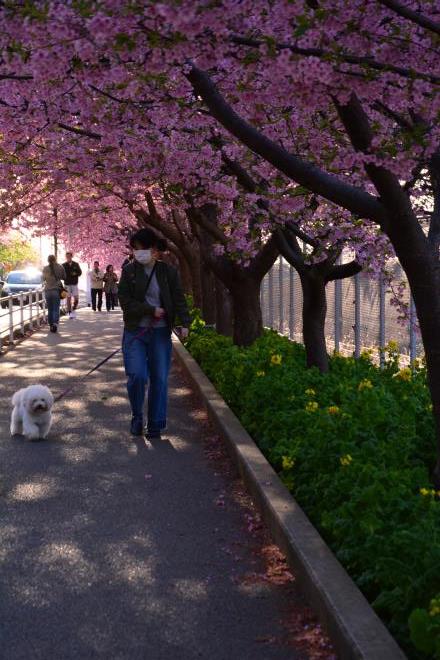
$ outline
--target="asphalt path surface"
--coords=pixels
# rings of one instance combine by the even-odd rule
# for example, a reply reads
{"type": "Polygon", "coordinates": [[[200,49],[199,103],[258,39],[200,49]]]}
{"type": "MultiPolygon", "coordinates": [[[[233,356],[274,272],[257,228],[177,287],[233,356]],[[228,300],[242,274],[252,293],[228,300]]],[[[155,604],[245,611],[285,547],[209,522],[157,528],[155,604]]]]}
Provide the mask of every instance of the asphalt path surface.
{"type": "Polygon", "coordinates": [[[59,334],[53,335],[42,329],[0,358],[0,659],[5,660],[101,658],[164,660],[206,658],[210,660],[313,658],[306,647],[286,644],[285,617],[303,606],[292,582],[248,579],[266,570],[250,530],[248,511],[234,494],[233,479],[206,456],[210,430],[192,392],[175,365],[170,378],[169,432],[165,439],[152,443],[128,435],[129,413],[121,358],[119,354],[55,406],[53,428],[47,441],[33,442],[9,435],[10,398],[16,389],[37,382],[48,384],[56,395],[120,344],[121,313],[95,313],[86,308],[79,311],[77,320],[62,319],[59,334]]]}
{"type": "MultiPolygon", "coordinates": [[[[0,339],[9,337],[10,317],[9,304],[6,308],[0,307],[0,339]]],[[[23,320],[25,324],[29,322],[33,315],[35,325],[36,321],[36,305],[34,302],[31,309],[29,304],[24,301],[23,310],[23,320]]],[[[12,307],[13,318],[12,323],[15,331],[21,331],[21,313],[19,304],[16,302],[12,307]]],[[[87,297],[85,289],[80,287],[79,294],[79,308],[86,306],[86,301],[87,297]]],[[[65,301],[61,301],[61,309],[65,308],[65,301]]],[[[103,305],[105,309],[105,296],[103,296],[103,305]]],[[[43,313],[41,310],[41,318],[43,318],[43,313]]]]}

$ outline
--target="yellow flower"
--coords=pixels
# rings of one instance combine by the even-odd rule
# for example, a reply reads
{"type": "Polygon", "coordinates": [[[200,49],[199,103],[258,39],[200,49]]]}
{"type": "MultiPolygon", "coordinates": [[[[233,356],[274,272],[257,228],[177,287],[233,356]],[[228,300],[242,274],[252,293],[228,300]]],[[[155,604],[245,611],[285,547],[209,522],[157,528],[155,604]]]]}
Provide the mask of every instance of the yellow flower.
{"type": "Polygon", "coordinates": [[[257,377],[261,377],[265,376],[265,372],[263,371],[257,371],[256,374],[257,377]]]}
{"type": "Polygon", "coordinates": [[[312,397],[316,395],[316,391],[311,388],[309,388],[305,390],[305,394],[310,397],[312,397]]]}
{"type": "Polygon", "coordinates": [[[308,412],[316,412],[318,409],[318,403],[314,401],[310,401],[306,403],[305,410],[308,412]]]}
{"type": "Polygon", "coordinates": [[[332,415],[335,415],[340,413],[340,409],[339,407],[334,405],[335,406],[332,406],[328,407],[327,412],[332,415]]]}
{"type": "Polygon", "coordinates": [[[358,390],[361,391],[362,391],[366,389],[372,389],[373,387],[373,385],[369,379],[364,379],[359,383],[358,390]]]}
{"type": "Polygon", "coordinates": [[[289,470],[293,468],[295,464],[295,459],[292,458],[288,456],[283,456],[282,459],[282,466],[283,470],[289,470]]]}
{"type": "Polygon", "coordinates": [[[419,491],[422,496],[435,496],[439,497],[440,495],[440,491],[437,491],[433,489],[420,488],[420,490],[419,491]]]}
{"type": "Polygon", "coordinates": [[[278,354],[274,354],[271,358],[271,363],[274,365],[280,365],[282,361],[282,356],[278,354]]]}
{"type": "Polygon", "coordinates": [[[406,381],[410,381],[412,377],[412,372],[410,367],[406,367],[404,368],[403,368],[392,377],[394,377],[400,379],[398,380],[406,381]]]}
{"type": "Polygon", "coordinates": [[[373,349],[369,348],[371,349],[365,349],[361,351],[360,356],[361,358],[370,360],[373,354],[373,349]]]}
{"type": "Polygon", "coordinates": [[[426,409],[427,411],[432,412],[433,410],[433,404],[431,403],[427,405],[426,409]]]}
{"type": "Polygon", "coordinates": [[[435,616],[439,614],[440,614],[440,598],[435,598],[431,600],[429,612],[430,616],[435,616]]]}
{"type": "Polygon", "coordinates": [[[352,459],[351,455],[347,454],[345,455],[340,457],[340,462],[342,466],[347,466],[351,463],[353,459],[352,459]]]}
{"type": "Polygon", "coordinates": [[[385,345],[385,350],[389,352],[399,352],[399,346],[398,342],[394,340],[390,340],[386,346],[385,345]]]}

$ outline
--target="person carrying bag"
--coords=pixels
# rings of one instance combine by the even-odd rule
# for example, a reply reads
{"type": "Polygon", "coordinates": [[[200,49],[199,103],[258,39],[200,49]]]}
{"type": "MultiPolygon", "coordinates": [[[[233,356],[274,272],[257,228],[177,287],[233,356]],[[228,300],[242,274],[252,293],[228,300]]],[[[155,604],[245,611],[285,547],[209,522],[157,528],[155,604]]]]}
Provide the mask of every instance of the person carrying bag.
{"type": "Polygon", "coordinates": [[[48,265],[44,267],[43,272],[44,293],[46,301],[48,316],[48,321],[51,332],[56,333],[58,328],[60,312],[60,301],[67,293],[64,288],[61,280],[64,280],[66,276],[63,266],[57,263],[54,255],[48,256],[48,265]]]}
{"type": "Polygon", "coordinates": [[[113,265],[109,264],[106,268],[106,271],[104,277],[104,290],[105,296],[107,313],[114,309],[117,302],[118,285],[117,287],[118,278],[115,272],[114,273],[113,265]]]}

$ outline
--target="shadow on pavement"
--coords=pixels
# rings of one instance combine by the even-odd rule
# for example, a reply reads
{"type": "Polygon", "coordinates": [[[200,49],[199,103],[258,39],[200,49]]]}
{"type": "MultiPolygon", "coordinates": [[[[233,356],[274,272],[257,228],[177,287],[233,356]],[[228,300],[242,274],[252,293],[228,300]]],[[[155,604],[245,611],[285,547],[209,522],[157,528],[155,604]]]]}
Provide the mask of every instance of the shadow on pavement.
{"type": "Polygon", "coordinates": [[[239,505],[227,496],[225,506],[218,506],[229,485],[207,462],[202,449],[207,427],[200,423],[191,407],[192,391],[181,383],[174,369],[170,384],[169,432],[165,440],[151,442],[128,435],[129,411],[120,354],[55,406],[53,428],[47,441],[32,443],[19,437],[9,438],[9,400],[15,390],[34,382],[48,383],[55,395],[120,344],[120,314],[97,318],[85,309],[76,321],[63,320],[60,335],[39,333],[0,359],[2,402],[0,413],[0,454],[1,464],[0,499],[0,553],[2,564],[0,614],[3,659],[56,658],[241,659],[302,658],[308,657],[278,643],[268,644],[260,640],[283,638],[281,621],[293,593],[291,584],[276,586],[262,582],[246,583],[240,578],[262,571],[261,559],[254,554],[239,505]]]}

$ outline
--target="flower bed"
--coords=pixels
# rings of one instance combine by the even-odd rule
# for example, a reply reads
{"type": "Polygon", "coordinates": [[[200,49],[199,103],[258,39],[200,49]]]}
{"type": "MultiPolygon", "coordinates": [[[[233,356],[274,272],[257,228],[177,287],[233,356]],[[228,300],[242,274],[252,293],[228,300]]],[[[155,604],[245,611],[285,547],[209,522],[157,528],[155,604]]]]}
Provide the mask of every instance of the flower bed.
{"type": "Polygon", "coordinates": [[[440,502],[428,478],[435,459],[434,427],[424,367],[419,364],[414,371],[398,368],[398,346],[390,344],[386,352],[385,369],[379,370],[365,353],[359,360],[337,356],[330,358],[330,373],[324,375],[313,369],[306,370],[304,348],[269,330],[250,348],[237,348],[230,340],[196,324],[186,346],[233,410],[332,549],[411,658],[440,658],[440,601],[435,600],[440,591],[440,502]]]}

